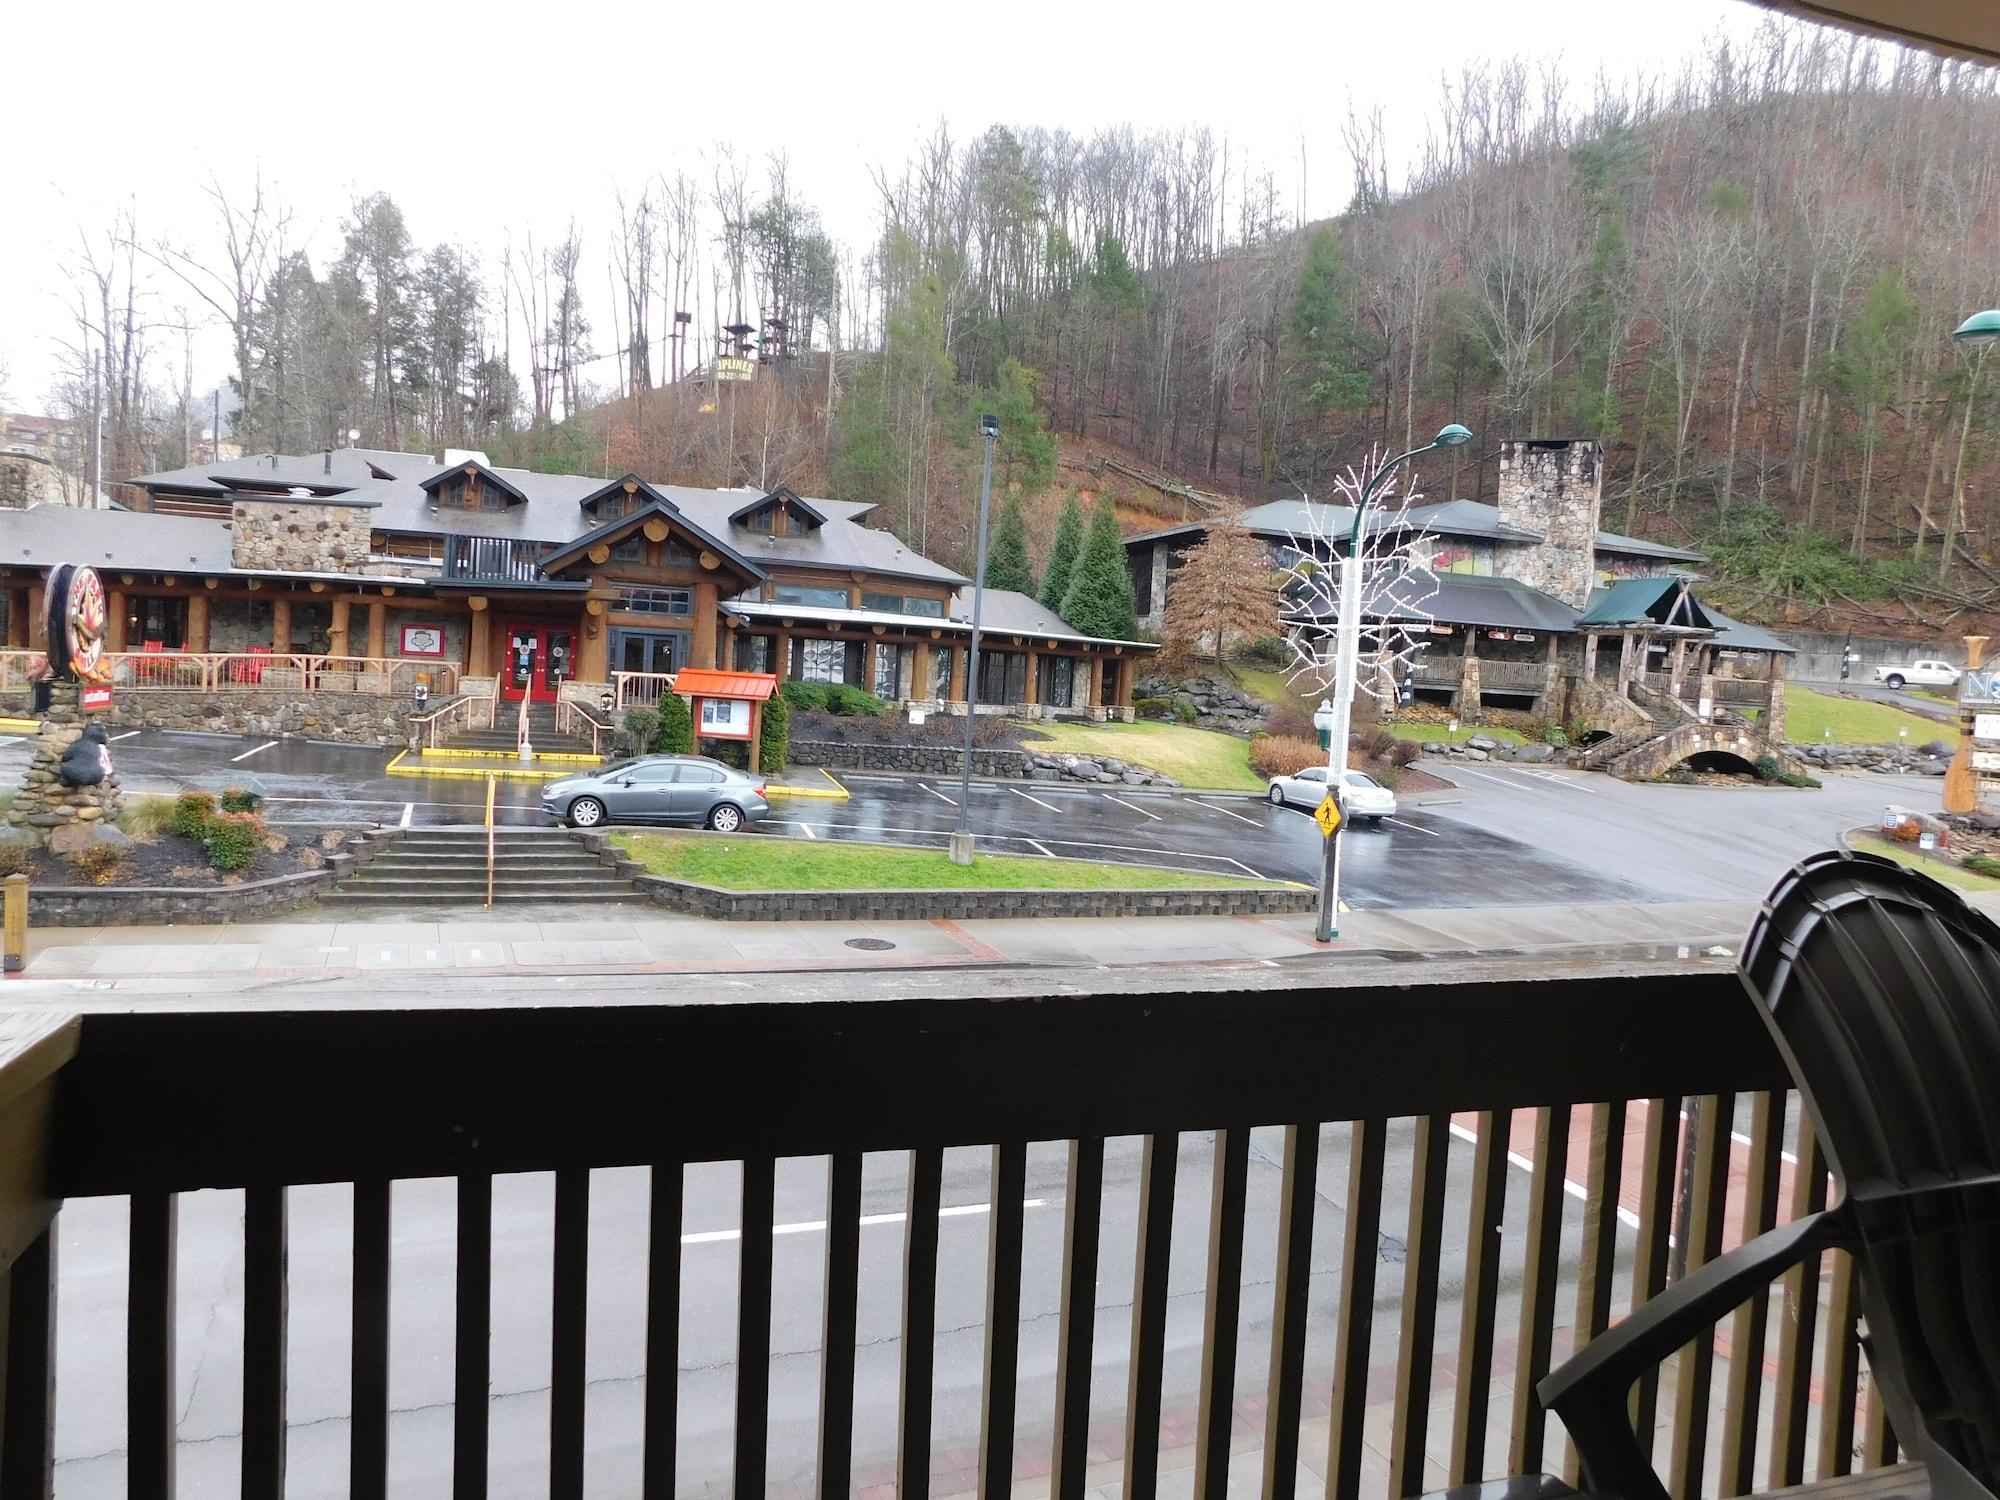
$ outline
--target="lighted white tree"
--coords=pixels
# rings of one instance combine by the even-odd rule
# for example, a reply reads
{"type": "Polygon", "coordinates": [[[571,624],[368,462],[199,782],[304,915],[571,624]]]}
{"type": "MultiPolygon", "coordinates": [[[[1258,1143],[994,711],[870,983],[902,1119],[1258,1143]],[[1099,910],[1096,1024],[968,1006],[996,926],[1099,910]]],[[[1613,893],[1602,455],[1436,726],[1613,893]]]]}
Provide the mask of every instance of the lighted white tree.
{"type": "MultiPolygon", "coordinates": [[[[1342,671],[1341,634],[1327,625],[1342,618],[1342,593],[1352,584],[1359,607],[1351,614],[1356,639],[1346,660],[1354,664],[1354,689],[1386,703],[1434,637],[1428,629],[1439,589],[1436,536],[1409,516],[1424,498],[1410,474],[1399,492],[1377,496],[1370,505],[1357,556],[1348,564],[1355,512],[1364,494],[1364,474],[1351,468],[1335,480],[1335,502],[1302,506],[1302,526],[1290,532],[1289,541],[1296,558],[1287,573],[1284,611],[1291,659],[1286,677],[1301,693],[1326,694],[1344,711],[1347,695],[1338,693],[1342,671]],[[1359,632],[1372,628],[1377,647],[1364,659],[1359,651],[1359,632]]],[[[1380,455],[1371,453],[1363,472],[1376,472],[1380,455]]]]}

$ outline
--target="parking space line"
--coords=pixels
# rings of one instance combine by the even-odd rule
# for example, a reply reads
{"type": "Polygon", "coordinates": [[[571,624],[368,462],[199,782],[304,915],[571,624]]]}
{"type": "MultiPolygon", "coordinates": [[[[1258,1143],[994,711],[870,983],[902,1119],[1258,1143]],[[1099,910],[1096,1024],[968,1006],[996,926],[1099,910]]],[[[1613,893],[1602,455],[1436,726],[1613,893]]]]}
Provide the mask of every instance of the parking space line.
{"type": "Polygon", "coordinates": [[[918,784],[923,790],[955,807],[959,805],[956,801],[926,784],[919,782],[918,784]]]}
{"type": "Polygon", "coordinates": [[[1384,821],[1434,837],[1442,836],[1435,831],[1424,828],[1395,817],[1385,817],[1384,821]]]}
{"type": "Polygon", "coordinates": [[[1050,811],[1062,811],[1052,804],[1017,788],[1010,787],[1006,789],[1050,811]]]}
{"type": "Polygon", "coordinates": [[[1165,821],[1161,816],[1130,802],[1109,793],[1104,793],[1105,798],[1155,821],[1165,821]]]}
{"type": "Polygon", "coordinates": [[[797,825],[802,829],[808,840],[816,841],[818,837],[810,824],[801,822],[797,825]]]}
{"type": "Polygon", "coordinates": [[[240,762],[276,746],[280,742],[273,740],[230,758],[232,763],[240,762]]]}
{"type": "Polygon", "coordinates": [[[115,743],[138,735],[144,731],[136,729],[115,735],[110,736],[108,742],[115,743]]]}
{"type": "Polygon", "coordinates": [[[1240,821],[1259,827],[1263,826],[1255,820],[1216,805],[1200,798],[1190,799],[1200,805],[1240,821]]]}
{"type": "Polygon", "coordinates": [[[1055,858],[1051,851],[1038,841],[1024,837],[1022,841],[1028,843],[1046,857],[1055,858]]]}
{"type": "Polygon", "coordinates": [[[1225,857],[1229,863],[1234,864],[1248,875],[1254,878],[1261,879],[1267,878],[1257,871],[1240,861],[1232,858],[1225,857]]]}
{"type": "Polygon", "coordinates": [[[405,802],[399,826],[407,830],[412,823],[414,803],[405,802]]]}

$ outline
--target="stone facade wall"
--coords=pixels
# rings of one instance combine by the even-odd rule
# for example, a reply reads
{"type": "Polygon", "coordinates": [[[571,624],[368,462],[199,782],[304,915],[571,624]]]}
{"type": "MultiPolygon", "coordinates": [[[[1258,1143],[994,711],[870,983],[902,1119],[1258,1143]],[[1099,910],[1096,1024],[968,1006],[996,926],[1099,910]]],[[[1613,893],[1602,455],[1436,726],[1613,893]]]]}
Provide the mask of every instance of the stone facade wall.
{"type": "Polygon", "coordinates": [[[370,508],[297,499],[232,502],[232,565],[241,569],[336,573],[365,571],[370,549],[370,508]]]}
{"type": "MultiPolygon", "coordinates": [[[[926,775],[960,775],[963,767],[963,749],[928,745],[907,746],[793,739],[789,747],[789,759],[793,764],[926,775]]],[[[1032,768],[1032,756],[1017,749],[974,749],[972,773],[984,777],[1029,778],[1032,768]]]]}
{"type": "MultiPolygon", "coordinates": [[[[66,752],[83,737],[87,720],[78,705],[78,686],[73,683],[56,683],[53,690],[53,699],[41,724],[30,763],[7,810],[5,839],[43,846],[59,854],[71,854],[93,842],[123,839],[114,826],[122,804],[115,770],[93,786],[69,786],[62,781],[58,770],[66,752]]],[[[102,722],[102,715],[90,716],[102,722]]]]}
{"type": "Polygon", "coordinates": [[[1595,541],[1601,514],[1602,446],[1595,440],[1513,440],[1503,444],[1498,477],[1499,522],[1543,536],[1541,544],[1508,547],[1499,560],[1505,574],[1580,609],[1586,604],[1597,580],[1595,541]]]}
{"type": "Polygon", "coordinates": [[[380,745],[403,745],[409,737],[408,720],[419,708],[408,696],[365,694],[303,694],[275,690],[218,693],[162,690],[117,692],[108,718],[121,726],[301,738],[380,745]]]}
{"type": "Polygon", "coordinates": [[[648,900],[669,910],[720,920],[757,921],[814,920],[834,921],[955,920],[988,917],[1024,918],[1298,914],[1315,910],[1318,896],[1311,890],[1266,888],[1146,891],[1004,890],[737,892],[639,874],[634,883],[648,900]]]}

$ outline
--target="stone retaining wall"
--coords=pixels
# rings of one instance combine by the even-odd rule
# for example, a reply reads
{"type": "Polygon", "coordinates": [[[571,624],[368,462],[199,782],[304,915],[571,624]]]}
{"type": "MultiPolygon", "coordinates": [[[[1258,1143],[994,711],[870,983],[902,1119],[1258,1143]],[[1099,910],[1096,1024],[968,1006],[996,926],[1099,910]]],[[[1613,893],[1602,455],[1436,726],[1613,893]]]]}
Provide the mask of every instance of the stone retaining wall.
{"type": "Polygon", "coordinates": [[[314,739],[384,745],[407,743],[409,718],[419,707],[403,695],[308,693],[262,690],[209,693],[200,691],[147,690],[115,692],[109,719],[121,726],[314,739]]]}
{"type": "Polygon", "coordinates": [[[315,901],[333,885],[337,872],[331,868],[225,886],[191,887],[31,887],[29,897],[30,927],[117,926],[192,923],[208,924],[255,919],[293,910],[298,904],[315,901]]]}
{"type": "MultiPolygon", "coordinates": [[[[964,751],[960,748],[932,745],[898,745],[793,739],[789,746],[789,759],[792,764],[928,775],[961,775],[964,751]]],[[[986,777],[1029,778],[1032,768],[1032,757],[1018,749],[974,749],[973,774],[986,777]]]]}
{"type": "MultiPolygon", "coordinates": [[[[1213,915],[1265,915],[1307,913],[1316,909],[1317,894],[1309,890],[1268,888],[1111,891],[1008,890],[736,892],[636,873],[633,882],[647,900],[672,911],[721,920],[754,921],[820,920],[824,921],[959,920],[978,918],[1122,917],[1213,915]]],[[[620,861],[620,869],[636,864],[620,861]]]]}

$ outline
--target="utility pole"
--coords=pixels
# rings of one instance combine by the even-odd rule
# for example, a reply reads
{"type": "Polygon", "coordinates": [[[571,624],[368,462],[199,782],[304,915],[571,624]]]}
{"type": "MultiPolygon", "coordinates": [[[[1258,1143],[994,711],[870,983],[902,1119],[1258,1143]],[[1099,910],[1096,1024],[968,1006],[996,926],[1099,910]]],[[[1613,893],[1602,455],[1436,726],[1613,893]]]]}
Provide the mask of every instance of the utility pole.
{"type": "Polygon", "coordinates": [[[984,575],[986,570],[990,488],[999,423],[996,415],[986,414],[981,416],[981,432],[984,442],[983,470],[978,522],[972,616],[966,680],[965,725],[961,787],[956,828],[949,841],[950,862],[967,867],[973,862],[974,837],[969,825],[970,792],[978,686],[984,575]]]}

